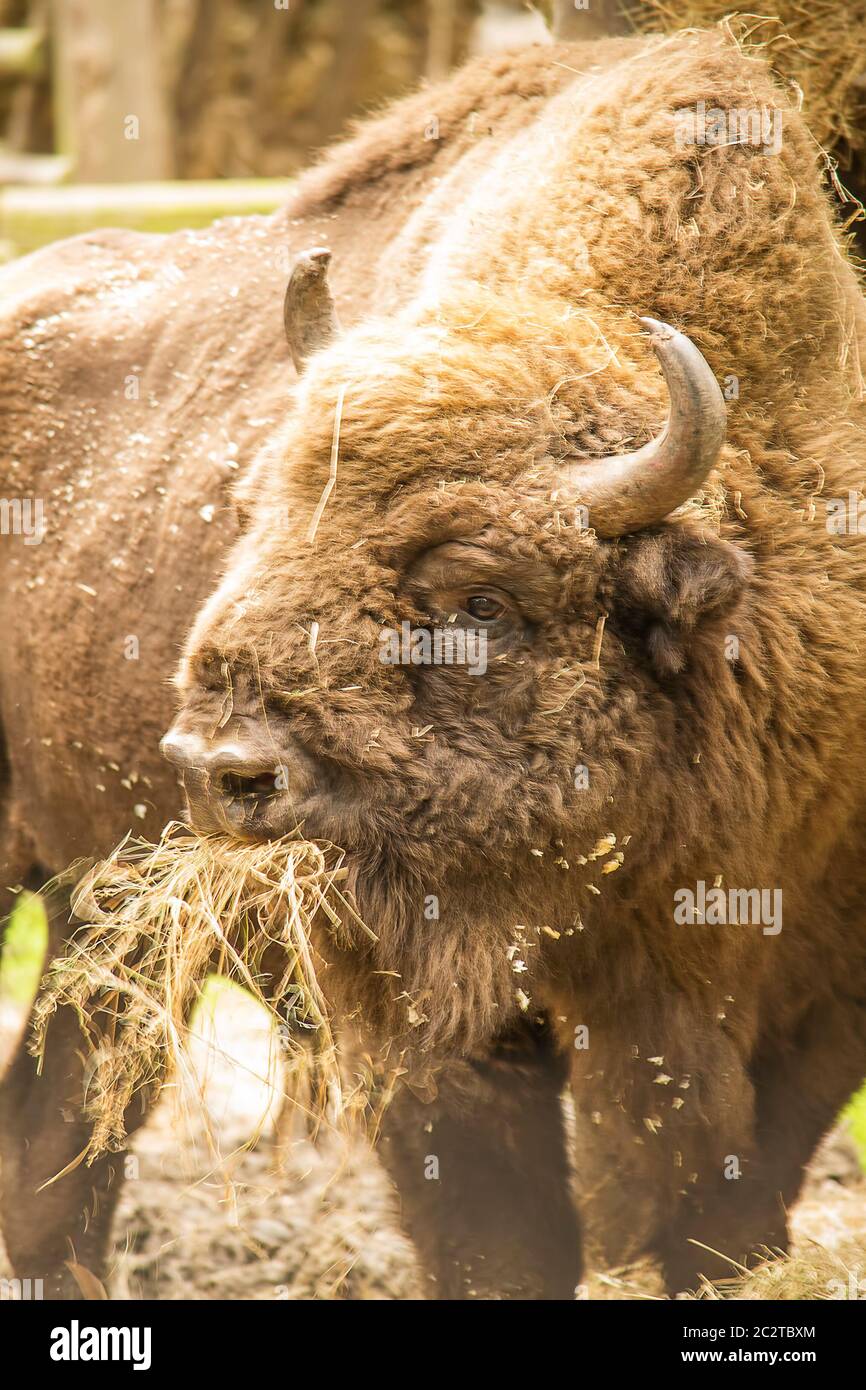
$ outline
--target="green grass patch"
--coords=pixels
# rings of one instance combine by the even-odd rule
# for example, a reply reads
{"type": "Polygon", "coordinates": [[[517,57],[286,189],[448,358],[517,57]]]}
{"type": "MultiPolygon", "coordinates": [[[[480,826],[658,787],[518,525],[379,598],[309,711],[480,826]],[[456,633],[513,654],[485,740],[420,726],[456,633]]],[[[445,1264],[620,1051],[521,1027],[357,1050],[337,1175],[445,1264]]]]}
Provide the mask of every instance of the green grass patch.
{"type": "Polygon", "coordinates": [[[212,1023],[222,1000],[240,997],[254,1005],[258,1005],[252,994],[240,983],[218,974],[210,973],[205,980],[190,1016],[191,1031],[194,1033],[203,1020],[212,1023]]]}
{"type": "Polygon", "coordinates": [[[855,1095],[846,1107],[842,1117],[847,1123],[858,1151],[861,1166],[866,1173],[866,1084],[855,1095]]]}
{"type": "Polygon", "coordinates": [[[43,969],[48,937],[46,914],[41,900],[34,894],[24,893],[13,911],[4,935],[0,955],[0,997],[26,1008],[33,1000],[43,969]]]}

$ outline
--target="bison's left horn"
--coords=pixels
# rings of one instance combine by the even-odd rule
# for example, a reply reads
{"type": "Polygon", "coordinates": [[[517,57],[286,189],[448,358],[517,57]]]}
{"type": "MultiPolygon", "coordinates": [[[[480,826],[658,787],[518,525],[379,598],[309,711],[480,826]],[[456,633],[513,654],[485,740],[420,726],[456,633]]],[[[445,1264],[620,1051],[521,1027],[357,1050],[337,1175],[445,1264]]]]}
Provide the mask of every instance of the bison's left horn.
{"type": "Polygon", "coordinates": [[[298,256],[292,270],[284,301],[284,320],[286,337],[296,370],[301,373],[308,357],[327,345],[340,330],[333,298],[326,279],[332,251],[325,248],[314,248],[298,256]]]}
{"type": "Polygon", "coordinates": [[[665,518],[698,490],[715,464],[725,440],[726,408],[720,388],[706,360],[688,337],[664,323],[644,317],[640,321],[650,332],[650,344],[659,360],[669,390],[670,408],[666,425],[656,438],[635,452],[567,465],[566,474],[588,508],[590,525],[601,536],[612,538],[644,528],[665,518]]]}

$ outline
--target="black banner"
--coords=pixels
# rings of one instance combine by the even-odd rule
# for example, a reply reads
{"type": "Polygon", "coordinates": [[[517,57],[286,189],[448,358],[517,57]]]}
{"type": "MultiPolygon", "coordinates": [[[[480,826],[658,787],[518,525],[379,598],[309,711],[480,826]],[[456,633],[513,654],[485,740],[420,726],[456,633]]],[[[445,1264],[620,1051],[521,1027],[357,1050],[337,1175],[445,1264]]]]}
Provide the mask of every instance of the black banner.
{"type": "Polygon", "coordinates": [[[410,1375],[407,1353],[428,1375],[440,1357],[444,1374],[453,1374],[464,1360],[481,1358],[488,1373],[501,1363],[511,1377],[536,1377],[541,1361],[574,1357],[573,1376],[581,1375],[581,1364],[616,1375],[623,1371],[666,1372],[676,1367],[699,1372],[706,1366],[758,1366],[774,1372],[804,1365],[827,1375],[856,1365],[862,1353],[864,1322],[858,1301],[841,1298],[827,1301],[758,1302],[661,1300],[507,1304],[355,1302],[133,1302],[99,1303],[0,1302],[0,1342],[5,1360],[15,1348],[22,1358],[15,1379],[25,1371],[61,1383],[78,1374],[97,1379],[101,1369],[150,1375],[292,1375],[332,1377],[343,1365],[352,1376],[376,1374],[388,1363],[410,1375]]]}

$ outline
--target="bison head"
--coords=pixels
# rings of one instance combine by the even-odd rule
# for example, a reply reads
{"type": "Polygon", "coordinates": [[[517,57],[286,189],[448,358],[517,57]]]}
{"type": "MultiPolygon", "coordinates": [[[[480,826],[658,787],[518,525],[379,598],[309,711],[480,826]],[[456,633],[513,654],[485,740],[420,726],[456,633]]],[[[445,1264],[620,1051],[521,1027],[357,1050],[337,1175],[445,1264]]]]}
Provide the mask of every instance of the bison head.
{"type": "Polygon", "coordinates": [[[468,1049],[543,995],[545,979],[581,968],[577,944],[586,921],[640,863],[646,814],[665,814],[664,795],[646,777],[664,741],[686,766],[693,749],[676,750],[677,710],[685,700],[698,721],[703,703],[737,686],[718,637],[748,574],[743,552],[676,510],[701,487],[724,444],[724,404],[710,369],[688,337],[645,319],[664,378],[650,369],[644,339],[632,334],[615,354],[597,319],[557,301],[501,302],[479,288],[340,335],[326,283],[327,252],[302,257],[286,298],[286,325],[296,366],[304,368],[292,417],[247,477],[237,497],[242,530],[221,584],[192,627],[178,678],[182,707],[163,749],[182,769],[194,824],[247,837],[275,837],[295,830],[345,849],[360,912],[379,940],[322,941],[332,996],[389,1036],[411,1036],[425,1048],[468,1049]],[[667,395],[668,422],[637,450],[622,445],[657,430],[667,395]]]}

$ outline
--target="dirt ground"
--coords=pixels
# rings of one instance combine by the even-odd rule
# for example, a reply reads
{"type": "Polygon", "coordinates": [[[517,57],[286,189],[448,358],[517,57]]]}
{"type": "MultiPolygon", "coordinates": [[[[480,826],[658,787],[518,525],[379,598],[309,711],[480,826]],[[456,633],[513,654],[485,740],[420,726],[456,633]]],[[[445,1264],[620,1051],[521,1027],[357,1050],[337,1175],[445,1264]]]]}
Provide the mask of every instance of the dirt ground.
{"type": "MultiPolygon", "coordinates": [[[[107,1288],[115,1299],[409,1299],[421,1296],[421,1281],[411,1247],[398,1230],[395,1202],[384,1174],[367,1147],[325,1131],[312,1143],[297,1112],[281,1107],[277,1096],[283,1064],[273,1049],[265,1014],[239,990],[217,990],[210,1008],[197,1018],[191,1074],[165,1091],[149,1123],[130,1147],[128,1178],[115,1226],[115,1257],[107,1288]]],[[[826,1297],[827,1277],[854,1272],[866,1297],[866,1184],[847,1136],[838,1129],[816,1157],[805,1192],[793,1215],[796,1256],[815,1265],[815,1297],[826,1297]]],[[[590,1298],[627,1299],[660,1297],[657,1278],[650,1267],[593,1276],[586,1287],[590,1298]]],[[[0,1056],[18,1030],[21,1017],[9,1009],[0,1014],[0,1056]]],[[[0,1249],[0,1276],[8,1272],[0,1249]]],[[[779,1296],[794,1297],[779,1284],[779,1296]]]]}

